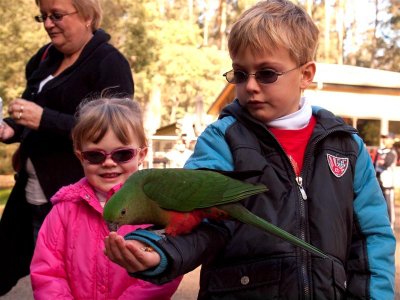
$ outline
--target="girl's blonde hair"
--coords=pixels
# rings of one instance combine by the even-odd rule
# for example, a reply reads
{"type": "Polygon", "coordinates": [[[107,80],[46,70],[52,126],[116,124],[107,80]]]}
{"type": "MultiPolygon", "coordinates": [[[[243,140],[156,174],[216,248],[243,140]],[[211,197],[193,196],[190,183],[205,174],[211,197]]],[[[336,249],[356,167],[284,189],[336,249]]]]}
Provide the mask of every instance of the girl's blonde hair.
{"type": "MultiPolygon", "coordinates": [[[[72,0],[73,5],[81,16],[85,19],[87,19],[91,18],[92,20],[91,24],[90,24],[92,31],[99,29],[101,22],[103,13],[100,2],[99,0],[72,0]]],[[[37,6],[39,6],[40,2],[40,0],[35,0],[37,6]]]]}
{"type": "Polygon", "coordinates": [[[134,138],[131,134],[133,133],[139,143],[141,148],[147,147],[147,141],[143,125],[142,113],[139,104],[134,100],[126,98],[101,98],[96,100],[86,101],[81,103],[76,114],[77,121],[72,131],[72,138],[75,150],[82,151],[82,145],[87,142],[98,143],[105,135],[110,128],[119,140],[124,144],[132,143],[134,138]]]}
{"type": "Polygon", "coordinates": [[[279,47],[283,47],[288,50],[291,57],[299,66],[315,59],[318,43],[319,30],[311,18],[304,9],[288,0],[267,0],[259,2],[242,14],[232,27],[229,35],[228,46],[231,57],[235,57],[240,53],[244,52],[248,48],[254,53],[258,53],[265,52],[270,53],[279,47]]]}

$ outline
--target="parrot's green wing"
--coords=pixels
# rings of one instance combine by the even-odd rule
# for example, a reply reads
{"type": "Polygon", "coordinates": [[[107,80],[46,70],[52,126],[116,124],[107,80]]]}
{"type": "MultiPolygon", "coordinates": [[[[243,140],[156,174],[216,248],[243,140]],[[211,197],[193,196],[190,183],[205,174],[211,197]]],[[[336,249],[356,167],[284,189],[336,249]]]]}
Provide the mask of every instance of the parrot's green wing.
{"type": "Polygon", "coordinates": [[[148,172],[143,176],[147,177],[144,181],[143,190],[147,197],[158,203],[161,208],[170,210],[181,211],[190,211],[201,208],[205,208],[228,203],[235,202],[259,193],[265,192],[267,189],[263,184],[255,185],[231,178],[217,172],[206,170],[172,169],[147,169],[139,172],[148,172]]]}
{"type": "Polygon", "coordinates": [[[245,208],[244,206],[237,204],[229,204],[218,207],[227,212],[232,217],[244,223],[252,225],[257,227],[276,236],[308,251],[314,254],[323,258],[328,258],[328,256],[320,250],[312,245],[304,241],[280,228],[274,225],[259,217],[245,208]]]}

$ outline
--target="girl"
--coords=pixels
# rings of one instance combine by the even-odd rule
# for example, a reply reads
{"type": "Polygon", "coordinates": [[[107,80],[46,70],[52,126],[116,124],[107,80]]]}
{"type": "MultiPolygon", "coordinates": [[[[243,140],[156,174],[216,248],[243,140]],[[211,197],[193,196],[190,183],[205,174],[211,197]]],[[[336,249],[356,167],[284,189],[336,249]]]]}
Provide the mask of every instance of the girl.
{"type": "MultiPolygon", "coordinates": [[[[129,276],[126,270],[108,260],[103,251],[103,239],[110,233],[102,217],[105,201],[125,182],[127,178],[139,168],[147,153],[146,140],[142,123],[141,111],[138,104],[130,99],[107,99],[103,98],[82,104],[78,114],[78,121],[72,132],[74,150],[83,167],[85,177],[76,183],[62,188],[52,197],[53,208],[46,218],[40,231],[31,266],[31,278],[35,299],[169,299],[178,287],[181,278],[161,286],[148,283],[129,276]]],[[[117,232],[123,235],[138,228],[138,226],[122,226],[117,232]]]]}

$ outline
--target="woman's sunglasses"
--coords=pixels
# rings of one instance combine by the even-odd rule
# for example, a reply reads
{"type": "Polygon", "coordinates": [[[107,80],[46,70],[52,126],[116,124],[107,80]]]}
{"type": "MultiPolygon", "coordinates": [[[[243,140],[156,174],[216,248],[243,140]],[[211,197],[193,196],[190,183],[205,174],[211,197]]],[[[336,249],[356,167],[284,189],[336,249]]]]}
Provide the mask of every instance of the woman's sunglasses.
{"type": "Polygon", "coordinates": [[[102,150],[97,150],[83,151],[81,152],[83,159],[90,163],[91,164],[100,164],[104,163],[107,158],[110,157],[116,163],[124,163],[128,162],[134,158],[140,152],[141,148],[133,149],[135,148],[119,148],[121,149],[116,149],[108,153],[102,150]]]}
{"type": "Polygon", "coordinates": [[[282,72],[278,72],[274,70],[270,69],[265,69],[258,71],[254,73],[247,73],[243,71],[238,71],[232,70],[225,73],[223,75],[229,83],[235,84],[239,84],[247,82],[249,76],[255,76],[256,81],[263,84],[268,84],[273,83],[277,81],[278,77],[286,74],[290,72],[299,68],[300,67],[298,67],[282,72]]]}

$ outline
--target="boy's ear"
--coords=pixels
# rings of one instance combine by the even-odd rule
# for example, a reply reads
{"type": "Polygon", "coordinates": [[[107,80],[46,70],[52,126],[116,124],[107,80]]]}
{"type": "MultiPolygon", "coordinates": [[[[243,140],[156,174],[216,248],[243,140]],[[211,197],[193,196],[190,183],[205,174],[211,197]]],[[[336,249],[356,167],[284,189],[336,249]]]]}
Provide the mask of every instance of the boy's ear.
{"type": "Polygon", "coordinates": [[[316,72],[316,65],[314,61],[309,61],[311,62],[308,62],[301,67],[302,72],[301,85],[300,85],[302,90],[306,89],[312,82],[316,72]]]}

